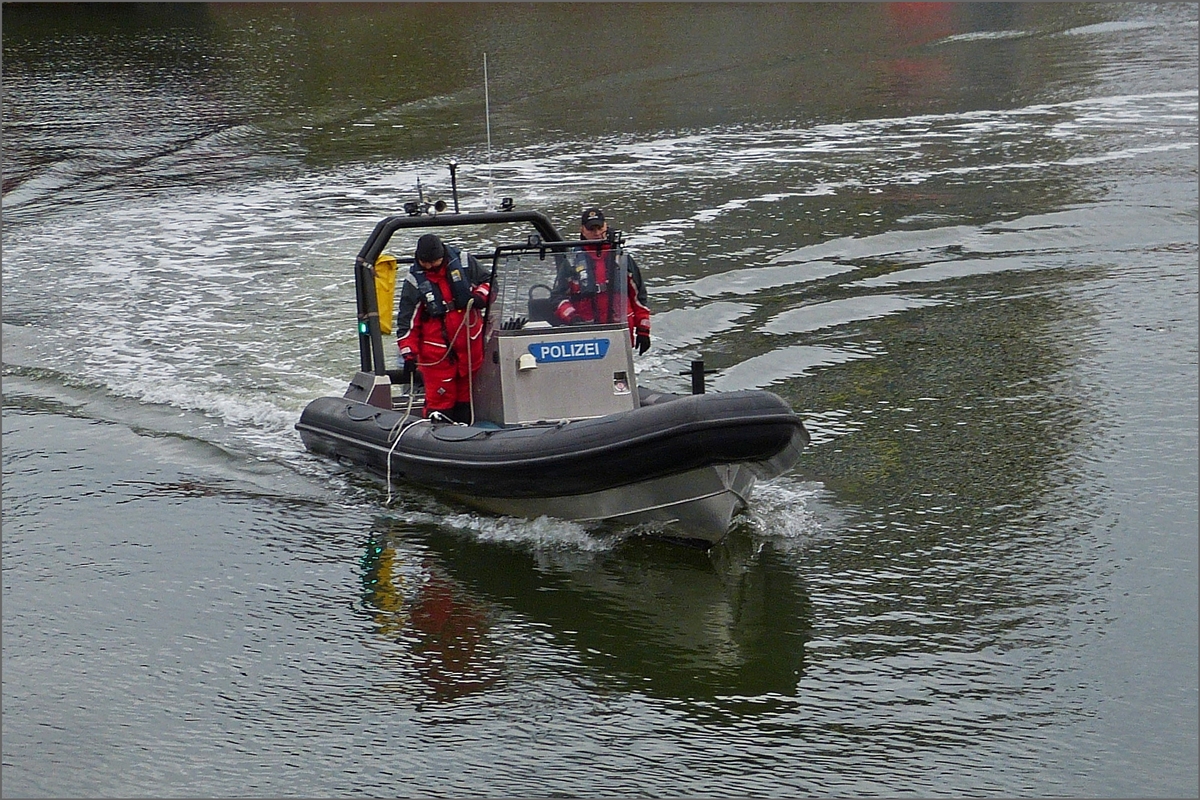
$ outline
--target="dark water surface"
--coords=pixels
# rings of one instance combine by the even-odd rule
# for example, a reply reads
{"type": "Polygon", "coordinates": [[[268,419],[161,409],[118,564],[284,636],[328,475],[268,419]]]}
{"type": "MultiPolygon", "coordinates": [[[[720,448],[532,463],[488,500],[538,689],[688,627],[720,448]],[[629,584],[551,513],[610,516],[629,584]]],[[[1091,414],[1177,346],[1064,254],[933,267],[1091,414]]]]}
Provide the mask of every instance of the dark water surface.
{"type": "Polygon", "coordinates": [[[5,796],[925,796],[1197,796],[1197,183],[1198,17],[1196,4],[554,4],[54,5],[3,5],[3,792],[5,796]],[[762,487],[726,542],[708,552],[547,520],[481,516],[401,489],[306,454],[292,426],[309,399],[342,390],[357,365],[352,260],[374,223],[424,190],[446,198],[452,157],[467,210],[511,197],[569,229],[583,205],[604,205],[645,270],[654,316],[654,348],[637,362],[642,385],[684,392],[688,360],[703,355],[719,389],[769,387],[802,413],[814,440],[795,471],[762,487]]]}

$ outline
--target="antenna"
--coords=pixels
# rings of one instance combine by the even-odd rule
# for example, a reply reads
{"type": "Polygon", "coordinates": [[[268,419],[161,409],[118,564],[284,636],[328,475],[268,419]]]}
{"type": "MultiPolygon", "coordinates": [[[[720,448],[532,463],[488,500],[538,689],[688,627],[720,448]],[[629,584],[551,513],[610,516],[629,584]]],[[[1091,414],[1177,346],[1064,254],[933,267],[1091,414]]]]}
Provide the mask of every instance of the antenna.
{"type": "Polygon", "coordinates": [[[489,210],[493,204],[492,165],[490,122],[490,101],[488,84],[487,55],[485,51],[483,54],[483,62],[485,97],[485,117],[487,137],[488,181],[488,206],[489,210]]]}

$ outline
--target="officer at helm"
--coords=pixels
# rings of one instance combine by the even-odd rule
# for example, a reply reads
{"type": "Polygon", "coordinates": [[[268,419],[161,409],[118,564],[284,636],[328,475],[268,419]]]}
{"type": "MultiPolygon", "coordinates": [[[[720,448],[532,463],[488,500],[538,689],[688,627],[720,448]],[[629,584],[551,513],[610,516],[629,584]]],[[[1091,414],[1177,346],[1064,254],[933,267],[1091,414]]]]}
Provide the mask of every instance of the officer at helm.
{"type": "Polygon", "coordinates": [[[623,264],[626,277],[627,310],[626,317],[632,341],[641,355],[650,348],[650,311],[647,304],[647,295],[640,271],[630,254],[614,247],[608,236],[608,227],[602,208],[592,207],[582,212],[579,236],[588,243],[576,248],[560,267],[552,294],[557,300],[553,313],[560,324],[578,324],[616,321],[610,319],[613,292],[621,290],[609,282],[609,276],[618,273],[617,263],[623,264]]]}

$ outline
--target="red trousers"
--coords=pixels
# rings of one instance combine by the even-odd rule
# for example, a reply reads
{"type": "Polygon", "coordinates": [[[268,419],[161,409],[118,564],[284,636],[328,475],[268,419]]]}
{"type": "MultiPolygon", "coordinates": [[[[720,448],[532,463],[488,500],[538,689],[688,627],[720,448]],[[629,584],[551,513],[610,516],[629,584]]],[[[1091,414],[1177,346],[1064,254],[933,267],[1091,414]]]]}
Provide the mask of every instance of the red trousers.
{"type": "MultiPolygon", "coordinates": [[[[471,385],[465,360],[460,358],[454,360],[446,359],[438,363],[419,367],[425,388],[425,400],[424,413],[427,418],[432,411],[449,411],[458,403],[469,403],[471,399],[471,385]]],[[[480,365],[474,363],[475,373],[480,365]]]]}

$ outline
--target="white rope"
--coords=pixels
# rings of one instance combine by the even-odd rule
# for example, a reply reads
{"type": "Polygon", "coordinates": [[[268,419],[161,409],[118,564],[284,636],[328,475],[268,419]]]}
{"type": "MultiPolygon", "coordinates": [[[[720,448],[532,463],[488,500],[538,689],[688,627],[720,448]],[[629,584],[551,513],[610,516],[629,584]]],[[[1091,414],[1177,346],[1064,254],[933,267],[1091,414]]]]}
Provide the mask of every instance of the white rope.
{"type": "MultiPolygon", "coordinates": [[[[447,344],[447,349],[445,354],[434,361],[418,364],[418,366],[432,366],[440,363],[450,356],[453,348],[453,342],[457,339],[458,335],[462,332],[464,325],[468,325],[467,329],[468,359],[470,358],[470,341],[471,337],[469,329],[469,313],[473,306],[474,302],[474,297],[470,297],[468,301],[463,317],[455,331],[450,336],[450,340],[447,344]]],[[[482,319],[481,323],[480,336],[482,333],[482,319]]]]}
{"type": "MultiPolygon", "coordinates": [[[[403,424],[411,414],[414,403],[415,378],[410,374],[409,383],[408,402],[403,415],[397,423],[389,430],[388,439],[391,443],[386,460],[386,472],[388,491],[386,505],[390,506],[392,501],[392,492],[391,469],[392,456],[403,434],[420,423],[432,423],[428,418],[420,418],[407,425],[403,424]]],[[[471,349],[471,335],[469,325],[469,315],[474,303],[473,297],[468,300],[462,320],[450,338],[445,355],[433,362],[427,362],[425,366],[437,364],[445,360],[452,351],[453,343],[466,325],[469,396],[471,412],[469,425],[474,423],[473,383],[471,349]]],[[[478,336],[484,331],[482,319],[478,336]]]]}
{"type": "MultiPolygon", "coordinates": [[[[468,398],[470,410],[468,425],[473,425],[475,420],[475,416],[473,390],[473,373],[471,353],[472,349],[471,344],[472,339],[468,323],[466,334],[467,343],[468,381],[468,398]]],[[[469,314],[473,306],[475,298],[473,296],[467,300],[468,302],[464,316],[464,322],[469,321],[469,314]]],[[[482,336],[484,325],[482,317],[478,336],[482,336]]]]}
{"type": "Polygon", "coordinates": [[[390,506],[393,498],[392,491],[391,470],[392,456],[404,432],[423,422],[429,422],[429,420],[419,418],[406,426],[402,425],[411,414],[414,403],[415,378],[410,374],[409,383],[408,403],[402,418],[389,430],[388,440],[392,442],[386,458],[386,478],[388,494],[385,505],[390,506]],[[391,437],[395,434],[394,441],[391,437]]]}

